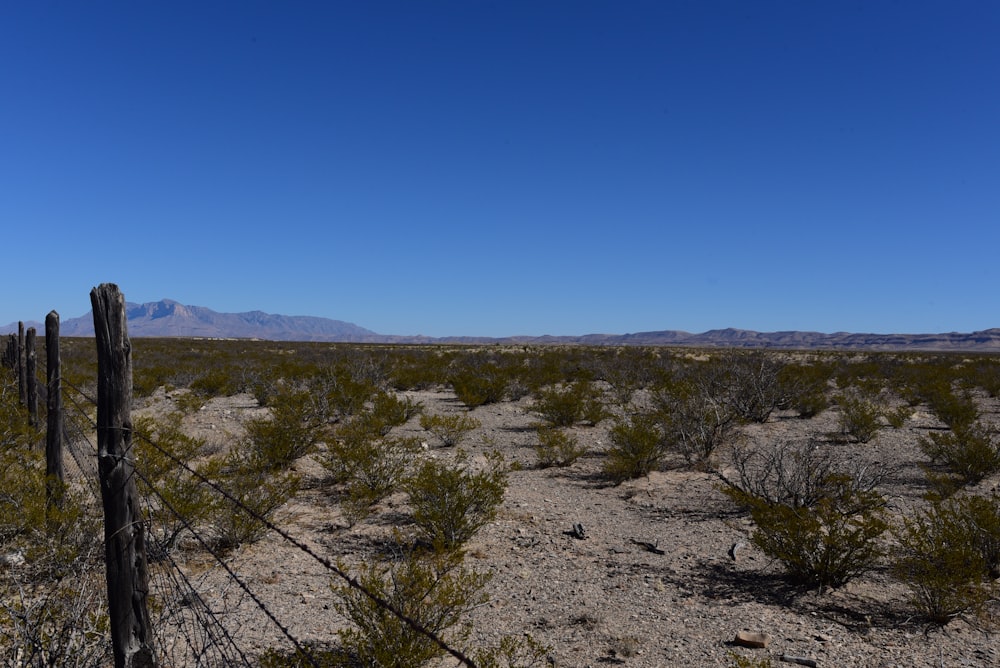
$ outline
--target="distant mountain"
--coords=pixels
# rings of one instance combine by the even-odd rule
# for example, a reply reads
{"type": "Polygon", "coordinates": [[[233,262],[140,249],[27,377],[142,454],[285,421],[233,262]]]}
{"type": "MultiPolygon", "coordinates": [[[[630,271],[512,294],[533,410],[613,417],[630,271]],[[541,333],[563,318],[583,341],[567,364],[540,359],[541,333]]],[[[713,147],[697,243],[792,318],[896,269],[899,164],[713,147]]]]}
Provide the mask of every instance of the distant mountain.
{"type": "MultiPolygon", "coordinates": [[[[364,343],[514,344],[527,345],[555,344],[726,347],[797,349],[912,350],[938,351],[1000,352],[1000,328],[968,333],[918,334],[864,334],[840,332],[832,334],[796,331],[760,332],[737,329],[713,330],[698,334],[675,330],[654,331],[626,334],[592,334],[580,336],[522,336],[498,338],[457,336],[436,338],[419,336],[382,335],[348,322],[317,317],[273,315],[258,311],[242,313],[219,313],[203,307],[188,306],[167,299],[143,304],[126,304],[129,335],[135,337],[164,337],[247,338],[271,340],[364,343]]],[[[94,336],[92,314],[61,321],[60,328],[62,336],[94,336]]],[[[26,321],[25,327],[35,327],[39,336],[43,336],[44,324],[26,321]]],[[[0,329],[0,333],[17,332],[17,322],[0,329]]]]}
{"type": "MultiPolygon", "coordinates": [[[[379,337],[374,332],[344,321],[307,316],[289,316],[268,314],[260,311],[241,313],[219,313],[203,307],[184,305],[172,300],[165,300],[142,304],[125,304],[129,337],[192,337],[215,338],[252,338],[274,340],[363,342],[379,337]]],[[[69,337],[94,335],[92,311],[84,316],[60,321],[60,335],[69,337]]],[[[36,323],[26,323],[26,327],[35,326],[40,336],[44,326],[36,323]]],[[[3,330],[17,332],[17,323],[3,330]]]]}
{"type": "Polygon", "coordinates": [[[958,351],[992,353],[1000,352],[1000,327],[969,333],[915,334],[827,333],[795,331],[761,332],[737,329],[712,330],[698,334],[674,330],[644,332],[620,335],[607,335],[520,337],[508,339],[475,339],[455,337],[437,340],[441,342],[497,343],[619,345],[712,347],[744,348],[869,350],[880,351],[958,351]]]}

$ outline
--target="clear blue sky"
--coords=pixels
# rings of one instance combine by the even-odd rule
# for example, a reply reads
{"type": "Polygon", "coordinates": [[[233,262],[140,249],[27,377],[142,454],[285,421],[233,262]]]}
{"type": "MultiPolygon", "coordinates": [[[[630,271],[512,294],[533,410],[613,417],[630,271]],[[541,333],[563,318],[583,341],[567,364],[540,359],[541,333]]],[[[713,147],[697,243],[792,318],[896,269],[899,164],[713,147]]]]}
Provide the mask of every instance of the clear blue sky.
{"type": "Polygon", "coordinates": [[[53,308],[67,318],[86,314],[93,285],[115,281],[133,303],[169,298],[227,313],[254,310],[342,319],[385,334],[482,335],[620,333],[665,329],[699,332],[716,328],[874,332],[970,331],[1000,326],[1000,4],[991,0],[821,1],[607,0],[332,2],[64,2],[38,1],[0,3],[0,219],[5,274],[0,323],[41,319],[53,308]]]}

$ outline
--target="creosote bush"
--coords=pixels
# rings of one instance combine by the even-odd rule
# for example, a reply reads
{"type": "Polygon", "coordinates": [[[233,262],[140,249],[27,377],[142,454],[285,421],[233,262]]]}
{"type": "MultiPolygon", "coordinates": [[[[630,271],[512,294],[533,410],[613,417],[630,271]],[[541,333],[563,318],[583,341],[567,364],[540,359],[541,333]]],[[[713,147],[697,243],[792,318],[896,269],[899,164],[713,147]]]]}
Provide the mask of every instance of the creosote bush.
{"type": "Polygon", "coordinates": [[[6,665],[87,667],[108,664],[112,657],[107,639],[108,623],[100,510],[88,503],[86,496],[44,477],[45,465],[38,451],[32,449],[38,434],[28,426],[25,413],[16,405],[17,390],[10,392],[9,376],[0,370],[0,495],[0,551],[8,558],[0,572],[0,655],[6,665]],[[47,504],[46,487],[52,491],[52,504],[47,504]]]}
{"type": "Polygon", "coordinates": [[[224,551],[232,550],[240,545],[255,542],[264,536],[268,530],[264,520],[271,521],[278,509],[297,493],[300,482],[298,475],[288,471],[273,471],[269,462],[261,460],[254,450],[238,444],[224,456],[213,459],[201,468],[202,474],[228,493],[239,505],[225,496],[213,491],[208,508],[212,523],[210,529],[215,547],[224,551]]]}
{"type": "Polygon", "coordinates": [[[410,454],[415,449],[411,443],[402,439],[383,435],[377,424],[358,415],[353,421],[343,424],[318,460],[331,475],[331,483],[344,485],[344,499],[342,506],[345,516],[352,525],[366,516],[372,506],[399,488],[405,477],[410,454]]]}
{"type": "Polygon", "coordinates": [[[483,362],[469,365],[454,372],[450,377],[450,383],[458,399],[468,407],[473,408],[483,405],[501,402],[506,397],[511,378],[510,372],[492,362],[483,362]]]}
{"type": "Polygon", "coordinates": [[[211,489],[177,462],[189,465],[202,453],[205,441],[185,435],[181,428],[182,413],[173,413],[158,421],[148,418],[137,417],[132,425],[137,437],[133,439],[138,489],[146,500],[146,515],[149,520],[147,538],[152,547],[151,556],[172,551],[183,532],[189,528],[197,530],[208,521],[211,507],[211,489]]]}
{"type": "MultiPolygon", "coordinates": [[[[471,610],[489,601],[485,589],[490,576],[465,569],[459,553],[438,553],[418,555],[411,552],[392,565],[371,564],[358,578],[361,586],[428,631],[436,635],[451,646],[465,647],[472,629],[467,619],[471,610]]],[[[369,596],[345,584],[338,584],[333,588],[337,598],[333,606],[353,625],[338,632],[343,649],[350,658],[350,665],[386,668],[411,668],[424,665],[444,654],[444,650],[428,636],[414,629],[396,615],[374,602],[369,596]]]]}
{"type": "Polygon", "coordinates": [[[666,453],[661,425],[655,416],[648,414],[638,414],[627,418],[617,419],[610,432],[612,447],[608,449],[603,469],[605,474],[616,484],[632,479],[642,477],[658,469],[666,453]]]}
{"type": "Polygon", "coordinates": [[[769,451],[747,451],[735,459],[739,480],[725,480],[724,493],[749,511],[756,525],[751,541],[765,554],[781,561],[793,582],[822,590],[830,587],[838,587],[873,568],[883,556],[884,550],[878,539],[889,528],[885,518],[886,499],[875,489],[884,476],[884,471],[836,464],[817,453],[813,444],[794,445],[785,443],[769,451]]]}
{"type": "Polygon", "coordinates": [[[466,414],[423,414],[420,418],[420,426],[435,435],[445,447],[451,447],[459,444],[473,431],[482,425],[478,420],[466,414]]]}
{"type": "Polygon", "coordinates": [[[437,550],[452,551],[461,547],[484,525],[493,520],[504,497],[507,485],[507,472],[503,457],[497,450],[487,454],[485,469],[473,470],[465,451],[457,450],[453,462],[448,463],[436,458],[422,461],[404,484],[409,495],[413,516],[420,538],[437,550]]]}
{"type": "Polygon", "coordinates": [[[538,442],[535,446],[535,451],[538,458],[538,464],[541,468],[570,466],[586,452],[586,448],[580,445],[576,437],[559,428],[545,426],[541,426],[536,430],[538,442]]]}
{"type": "MultiPolygon", "coordinates": [[[[967,424],[957,424],[948,432],[932,432],[925,438],[920,438],[919,445],[923,452],[935,463],[944,464],[950,473],[956,477],[959,485],[976,483],[988,476],[1000,471],[1000,439],[996,439],[996,430],[978,421],[967,424]]],[[[944,478],[937,478],[939,490],[944,478]]],[[[932,483],[936,480],[931,475],[932,483]]]]}
{"type": "Polygon", "coordinates": [[[933,624],[944,625],[964,613],[977,614],[994,592],[992,578],[996,570],[1000,537],[1000,518],[995,497],[989,500],[975,496],[937,503],[911,517],[904,518],[902,526],[895,531],[899,544],[892,567],[893,574],[911,589],[911,603],[922,616],[933,624]]]}
{"type": "Polygon", "coordinates": [[[567,427],[583,421],[593,424],[600,422],[607,414],[603,404],[601,392],[589,381],[581,380],[564,387],[551,387],[538,390],[532,410],[552,427],[567,427]]]}
{"type": "Polygon", "coordinates": [[[717,359],[706,362],[700,362],[666,380],[655,389],[653,398],[664,432],[664,440],[670,450],[683,456],[689,465],[696,468],[710,468],[716,450],[724,443],[733,439],[741,418],[733,398],[733,381],[729,371],[722,360],[717,359]]]}
{"type": "Polygon", "coordinates": [[[329,418],[323,407],[314,401],[314,395],[308,391],[284,389],[272,397],[270,404],[271,416],[248,419],[244,426],[246,430],[245,444],[252,452],[254,460],[274,471],[286,468],[297,459],[314,451],[318,443],[323,439],[329,418]]]}
{"type": "Polygon", "coordinates": [[[862,393],[844,393],[836,397],[836,402],[840,409],[839,424],[841,437],[860,443],[867,443],[876,435],[881,425],[882,410],[875,400],[862,393]]]}

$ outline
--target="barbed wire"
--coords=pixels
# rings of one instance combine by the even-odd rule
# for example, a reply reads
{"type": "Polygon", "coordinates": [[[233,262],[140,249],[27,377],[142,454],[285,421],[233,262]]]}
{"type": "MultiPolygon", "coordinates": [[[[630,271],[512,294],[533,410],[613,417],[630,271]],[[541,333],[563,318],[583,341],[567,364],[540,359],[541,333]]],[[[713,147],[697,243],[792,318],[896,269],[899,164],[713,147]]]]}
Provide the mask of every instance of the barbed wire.
{"type": "MultiPolygon", "coordinates": [[[[223,497],[236,508],[303,553],[382,609],[396,617],[411,629],[427,638],[467,668],[477,668],[473,660],[383,598],[367,589],[358,579],[244,503],[218,484],[183,461],[148,435],[132,430],[132,447],[138,438],[156,450],[199,482],[223,497]]],[[[158,577],[169,578],[170,583],[160,586],[167,599],[171,592],[184,592],[176,599],[190,602],[188,606],[198,623],[191,626],[204,632],[207,642],[196,643],[190,630],[182,632],[183,639],[194,657],[204,655],[214,648],[225,665],[252,665],[235,640],[201,596],[167,550],[153,556],[168,563],[167,567],[159,569],[158,577]]],[[[168,511],[176,518],[228,577],[243,591],[292,645],[300,658],[307,660],[314,668],[321,668],[317,660],[210,544],[143,474],[138,466],[132,466],[133,473],[168,511]]],[[[86,487],[95,499],[100,499],[97,458],[99,450],[76,421],[68,421],[63,419],[64,443],[79,471],[86,487]]],[[[83,418],[83,422],[96,429],[96,425],[83,404],[96,405],[96,400],[78,387],[64,379],[61,383],[73,391],[62,394],[76,414],[83,418]]],[[[181,620],[178,628],[185,629],[186,623],[181,620]]],[[[160,638],[161,649],[166,647],[160,638]]],[[[197,665],[205,665],[197,658],[197,665]]]]}

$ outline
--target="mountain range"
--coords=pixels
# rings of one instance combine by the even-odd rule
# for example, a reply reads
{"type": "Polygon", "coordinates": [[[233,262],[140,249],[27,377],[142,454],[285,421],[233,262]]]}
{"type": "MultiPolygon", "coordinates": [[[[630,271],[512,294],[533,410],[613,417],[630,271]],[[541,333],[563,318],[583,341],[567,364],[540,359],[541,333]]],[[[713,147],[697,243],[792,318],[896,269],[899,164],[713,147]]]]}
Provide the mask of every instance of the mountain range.
{"type": "MultiPolygon", "coordinates": [[[[286,316],[255,311],[240,313],[220,313],[204,307],[184,305],[165,298],[159,302],[126,305],[129,336],[140,337],[241,338],[286,341],[346,342],[351,343],[552,344],[680,346],[807,349],[903,350],[1000,352],[1000,328],[969,333],[903,334],[828,333],[796,331],[763,332],[735,329],[712,330],[698,334],[675,330],[669,330],[622,334],[591,334],[579,336],[520,336],[499,338],[462,336],[440,337],[384,335],[345,321],[309,316],[286,316]]],[[[92,313],[83,316],[60,321],[60,334],[68,337],[94,335],[92,313]]],[[[17,322],[0,328],[0,333],[17,333],[17,322]]],[[[45,325],[35,322],[25,322],[25,327],[34,327],[41,336],[45,325]]]]}

